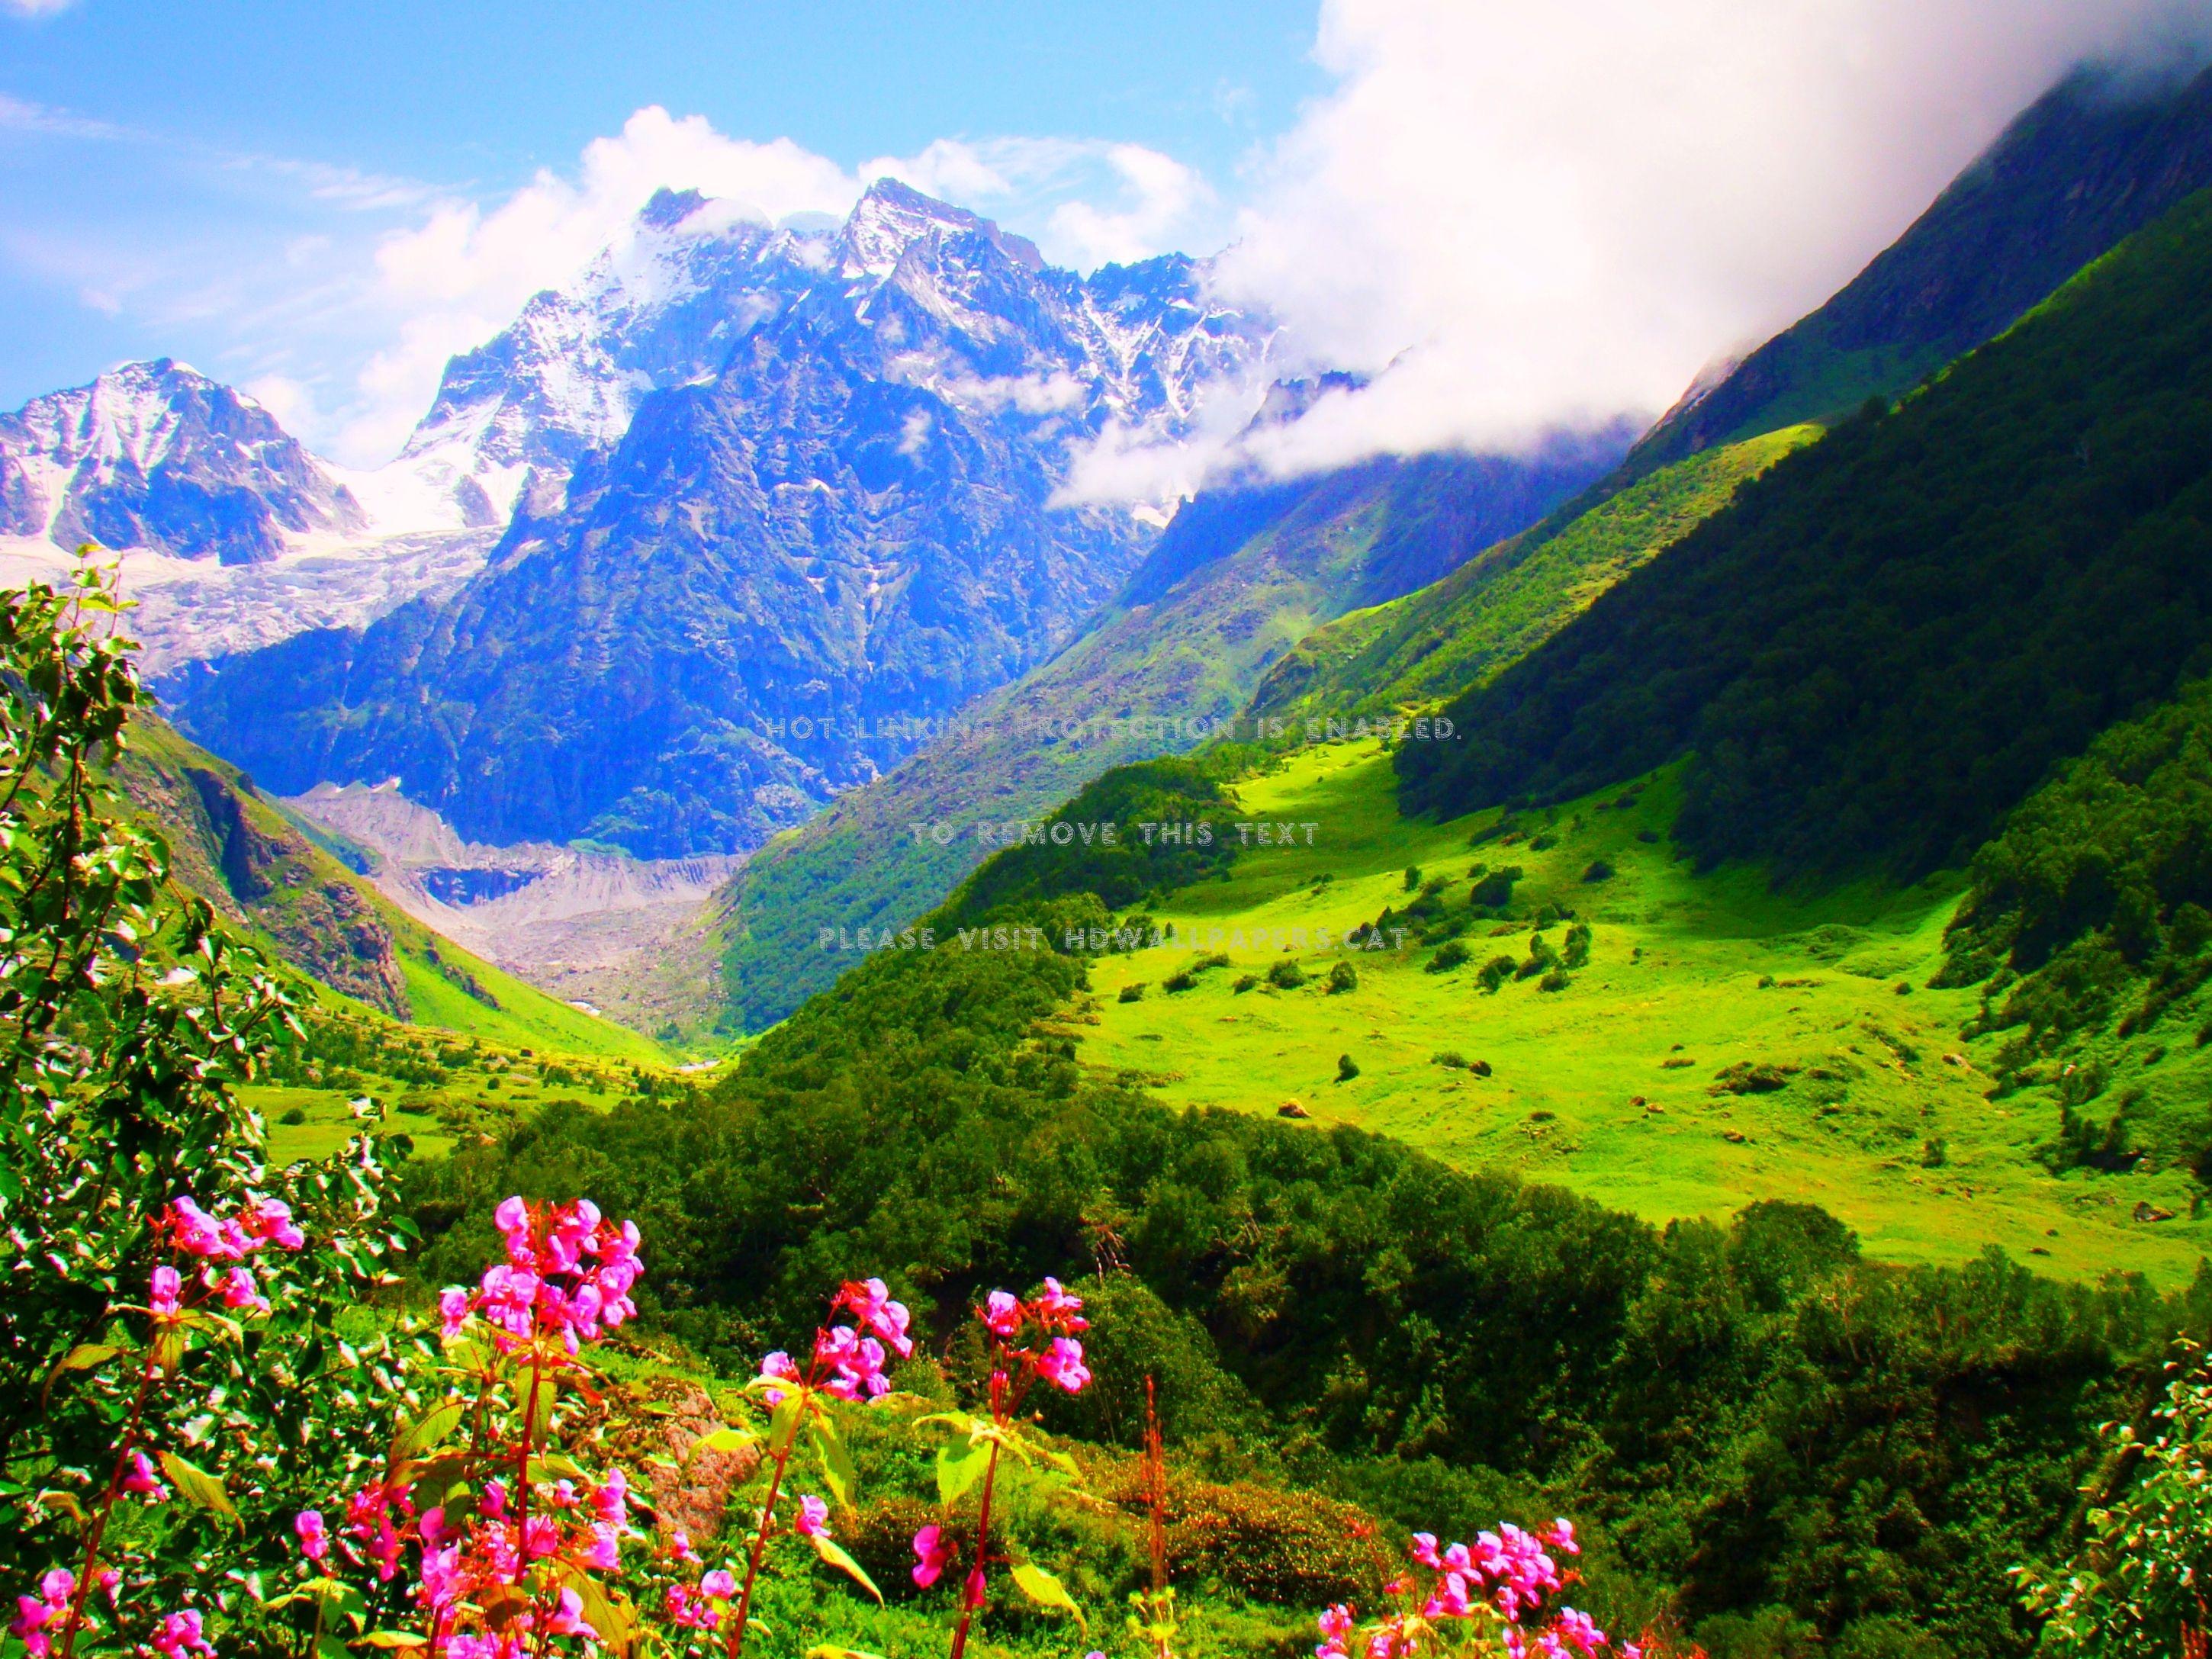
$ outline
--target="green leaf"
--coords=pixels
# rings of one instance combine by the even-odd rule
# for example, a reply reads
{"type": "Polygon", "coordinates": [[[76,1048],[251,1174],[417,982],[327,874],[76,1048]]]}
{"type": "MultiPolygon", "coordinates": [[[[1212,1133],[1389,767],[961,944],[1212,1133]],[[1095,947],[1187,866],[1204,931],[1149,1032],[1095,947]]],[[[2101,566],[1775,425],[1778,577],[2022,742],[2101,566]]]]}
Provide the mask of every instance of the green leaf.
{"type": "Polygon", "coordinates": [[[757,1433],[749,1430],[723,1427],[700,1437],[690,1447],[690,1455],[713,1454],[716,1455],[738,1453],[758,1443],[761,1438],[757,1433]]]}
{"type": "Polygon", "coordinates": [[[842,1547],[825,1535],[817,1534],[809,1538],[817,1555],[824,1563],[846,1573],[880,1604],[884,1600],[882,1594],[869,1575],[842,1547]]]}
{"type": "Polygon", "coordinates": [[[1081,1610],[1058,1578],[1032,1564],[1017,1564],[1012,1570],[1012,1576],[1018,1586],[1033,1601],[1042,1606],[1060,1607],[1071,1613],[1087,1635],[1087,1623],[1081,1610]]]}
{"type": "Polygon", "coordinates": [[[635,1636],[633,1616],[626,1600],[619,1602],[611,1597],[596,1579],[580,1571],[571,1570],[562,1574],[562,1582],[577,1589],[582,1606],[582,1617],[598,1634],[602,1645],[619,1650],[628,1646],[635,1636]]]}
{"type": "Polygon", "coordinates": [[[93,1369],[125,1351],[118,1346],[96,1344],[85,1344],[75,1347],[54,1366],[55,1372],[93,1369]]]}
{"type": "Polygon", "coordinates": [[[982,1476],[988,1466],[991,1448],[988,1443],[962,1447],[950,1443],[939,1447],[936,1461],[936,1480],[941,1504],[950,1505],[955,1503],[982,1476]]]}
{"type": "Polygon", "coordinates": [[[173,1375],[179,1366],[187,1347],[187,1334],[180,1325],[165,1324],[157,1330],[152,1342],[152,1362],[155,1368],[166,1374],[173,1375]]]}
{"type": "Polygon", "coordinates": [[[530,1459],[529,1474],[531,1480],[565,1479],[574,1481],[592,1481],[592,1476],[573,1459],[561,1453],[549,1453],[530,1459]]]}
{"type": "Polygon", "coordinates": [[[807,1650],[804,1659],[882,1659],[882,1656],[843,1647],[832,1644],[819,1644],[807,1650]]]}
{"type": "Polygon", "coordinates": [[[198,1508],[225,1516],[242,1529],[242,1524],[221,1476],[207,1473],[167,1450],[160,1452],[158,1462],[181,1494],[198,1508]]]}
{"type": "Polygon", "coordinates": [[[850,1510],[859,1480],[850,1454],[834,1423],[826,1416],[817,1419],[812,1425],[814,1445],[827,1482],[840,1509],[850,1510]]]}
{"type": "Polygon", "coordinates": [[[405,1649],[427,1645],[426,1638],[416,1633],[389,1630],[380,1630],[368,1632],[357,1638],[357,1644],[387,1650],[405,1649]]]}
{"type": "Polygon", "coordinates": [[[464,1403],[455,1401],[439,1406],[397,1431],[390,1447],[390,1461],[395,1464],[418,1458],[440,1445],[460,1423],[465,1413],[464,1403]]]}
{"type": "Polygon", "coordinates": [[[531,1444],[545,1444],[550,1437],[550,1425],[556,1389],[550,1377],[532,1380],[526,1397],[527,1416],[526,1431],[531,1444]]]}

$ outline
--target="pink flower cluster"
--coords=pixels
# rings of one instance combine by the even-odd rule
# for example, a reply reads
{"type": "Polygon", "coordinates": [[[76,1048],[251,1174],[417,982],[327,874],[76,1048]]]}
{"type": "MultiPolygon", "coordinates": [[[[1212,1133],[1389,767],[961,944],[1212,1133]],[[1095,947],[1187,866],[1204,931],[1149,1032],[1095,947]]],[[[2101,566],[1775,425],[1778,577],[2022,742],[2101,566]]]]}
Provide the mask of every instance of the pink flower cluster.
{"type": "MultiPolygon", "coordinates": [[[[171,1248],[209,1264],[199,1272],[198,1284],[229,1310],[266,1315],[270,1308],[248,1267],[237,1264],[270,1245],[294,1252],[304,1247],[305,1237],[293,1221],[289,1206],[273,1200],[251,1200],[234,1216],[219,1219],[204,1212],[190,1195],[175,1199],[154,1225],[157,1239],[171,1248]]],[[[165,1265],[152,1270],[148,1309],[157,1322],[173,1324],[182,1318],[189,1304],[185,1278],[175,1267],[165,1265]]]]}
{"type": "Polygon", "coordinates": [[[914,1345],[908,1334],[911,1316],[904,1305],[890,1297],[883,1279],[846,1282],[831,1304],[829,1323],[818,1329],[810,1369],[803,1370],[787,1352],[779,1350],[764,1356],[757,1381],[768,1404],[773,1408],[794,1388],[812,1388],[839,1400],[876,1400],[890,1390],[885,1370],[887,1350],[903,1358],[911,1355],[914,1345]],[[837,1323],[840,1314],[850,1314],[853,1324],[837,1323]]]}
{"type": "MultiPolygon", "coordinates": [[[[519,1582],[526,1568],[548,1560],[596,1573],[620,1571],[622,1538],[629,1525],[629,1486],[619,1468],[598,1485],[562,1480],[533,1486],[540,1507],[526,1517],[510,1513],[508,1488],[499,1480],[486,1481],[473,1516],[454,1516],[438,1506],[416,1512],[404,1488],[376,1483],[351,1496],[336,1547],[351,1565],[372,1565],[381,1583],[398,1577],[410,1544],[420,1552],[415,1599],[439,1632],[433,1659],[511,1659],[531,1648],[507,1645],[511,1637],[541,1631],[547,1635],[592,1637],[574,1589],[565,1589],[489,1635],[460,1631],[469,1609],[485,1602],[491,1589],[519,1582]]],[[[328,1561],[334,1542],[320,1513],[306,1510],[293,1523],[303,1556],[320,1566],[328,1561]]]]}
{"type": "Polygon", "coordinates": [[[507,1261],[487,1269],[476,1292],[451,1286],[439,1298],[443,1331],[447,1337],[459,1336],[473,1314],[493,1327],[495,1341],[504,1352],[547,1335],[557,1335],[570,1355],[637,1312],[629,1293],[641,1274],[639,1232],[633,1221],[616,1224],[603,1218],[597,1206],[586,1199],[556,1206],[532,1205],[515,1195],[500,1204],[493,1218],[506,1245],[507,1261]]]}
{"type": "Polygon", "coordinates": [[[66,1620],[77,1582],[69,1569],[55,1569],[47,1572],[40,1582],[40,1595],[17,1596],[18,1615],[8,1626],[9,1632],[21,1640],[32,1659],[42,1659],[52,1651],[53,1628],[66,1620]]]}
{"type": "Polygon", "coordinates": [[[669,1584],[665,1594],[665,1611],[670,1622],[681,1629],[713,1630],[720,1625],[728,1603],[736,1598],[738,1588],[732,1572],[719,1569],[702,1573],[696,1589],[682,1584],[669,1584]]]}
{"type": "Polygon", "coordinates": [[[1455,1542],[1439,1553],[1433,1534],[1415,1534],[1411,1545],[1413,1560],[1439,1574],[1425,1612],[1431,1617],[1466,1618],[1476,1601],[1491,1602],[1509,1622],[1517,1620],[1522,1611],[1540,1607],[1546,1595],[1562,1587],[1562,1578],[1547,1545],[1566,1555],[1580,1553],[1570,1522],[1561,1518],[1542,1534],[1532,1534],[1507,1522],[1496,1531],[1480,1534],[1474,1549],[1455,1542]]]}
{"type": "Polygon", "coordinates": [[[1002,1290],[990,1292],[976,1316],[1001,1346],[1000,1370],[1009,1364],[1026,1364],[1047,1382],[1071,1394],[1079,1393],[1092,1379],[1075,1334],[1088,1328],[1081,1299],[1067,1292],[1057,1279],[1048,1277],[1039,1295],[1026,1303],[1002,1290]],[[1024,1350],[1016,1346],[1030,1326],[1047,1341],[1041,1351],[1024,1350]]]}
{"type": "MultiPolygon", "coordinates": [[[[1562,1519],[1534,1534],[1508,1522],[1480,1534],[1474,1548],[1455,1542],[1440,1550],[1434,1534],[1414,1534],[1410,1549],[1413,1563],[1434,1574],[1424,1592],[1413,1574],[1405,1575],[1392,1588],[1395,1594],[1414,1593],[1421,1620],[1494,1618],[1500,1626],[1500,1640],[1510,1659],[1597,1659],[1607,1650],[1607,1638],[1584,1613],[1564,1606],[1546,1615],[1545,1601],[1570,1580],[1553,1558],[1580,1553],[1571,1522],[1562,1519]]],[[[1402,1612],[1386,1616],[1370,1629],[1363,1646],[1364,1659],[1396,1659],[1414,1650],[1411,1614],[1402,1612]]],[[[1350,1607],[1340,1603],[1320,1614],[1317,1659],[1349,1659],[1355,1637],[1355,1620],[1350,1607]]],[[[1617,1659],[1642,1659],[1637,1644],[1622,1643],[1617,1659]]]]}

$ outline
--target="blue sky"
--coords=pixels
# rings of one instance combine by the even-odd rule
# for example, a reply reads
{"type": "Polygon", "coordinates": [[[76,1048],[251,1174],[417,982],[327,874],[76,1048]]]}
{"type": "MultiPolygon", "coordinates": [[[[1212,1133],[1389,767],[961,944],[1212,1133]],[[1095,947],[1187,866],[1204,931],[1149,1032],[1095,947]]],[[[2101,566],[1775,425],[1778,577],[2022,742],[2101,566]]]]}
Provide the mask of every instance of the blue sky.
{"type": "Polygon", "coordinates": [[[1212,276],[1222,300],[1268,309],[1295,356],[1372,377],[1282,433],[1281,470],[1330,465],[1373,453],[1514,445],[1553,429],[1660,410],[1714,357],[1747,347],[1820,302],[1896,235],[2017,112],[2084,57],[2203,51],[2212,37],[2210,0],[1583,0],[1549,6],[1518,0],[0,0],[0,408],[131,358],[172,354],[256,394],[309,444],[355,465],[390,457],[428,403],[447,357],[489,338],[537,289],[562,283],[624,228],[655,186],[696,187],[782,215],[845,211],[866,179],[885,171],[1000,220],[1068,264],[1226,249],[1212,276]]]}
{"type": "MultiPolygon", "coordinates": [[[[584,147],[648,106],[697,116],[732,139],[786,139],[847,168],[946,140],[1055,139],[1139,145],[1180,161],[1212,193],[1170,228],[1195,239],[1224,234],[1247,158],[1327,83],[1312,60],[1314,5],[1265,0],[1072,4],[1060,0],[828,0],[802,4],[391,0],[88,0],[25,15],[25,0],[0,6],[0,407],[139,355],[173,353],[228,379],[288,374],[336,407],[346,396],[334,380],[388,321],[346,281],[377,240],[439,203],[499,204],[543,170],[573,175],[584,147]]],[[[1049,209],[1074,195],[1115,206],[1130,189],[1109,165],[1080,155],[985,208],[1049,242],[1049,209]]]]}

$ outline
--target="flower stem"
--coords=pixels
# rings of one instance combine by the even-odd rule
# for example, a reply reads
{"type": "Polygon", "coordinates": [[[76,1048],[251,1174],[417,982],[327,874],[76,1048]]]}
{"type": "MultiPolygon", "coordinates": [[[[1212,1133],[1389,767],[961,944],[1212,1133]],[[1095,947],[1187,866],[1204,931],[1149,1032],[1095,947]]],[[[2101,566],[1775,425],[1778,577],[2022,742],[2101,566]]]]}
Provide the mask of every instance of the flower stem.
{"type": "Polygon", "coordinates": [[[129,1457],[136,1446],[155,1368],[155,1341],[150,1339],[126,1427],[100,1510],[87,1534],[84,1550],[62,1644],[62,1659],[74,1659],[74,1644],[82,1624],[85,1602],[94,1580],[100,1544],[120,1492],[129,1457]]]}
{"type": "Polygon", "coordinates": [[[1000,1443],[994,1439],[985,1473],[979,1510],[978,1529],[973,1573],[961,1586],[962,1611],[952,1639],[950,1659],[962,1659],[973,1616],[981,1602],[981,1582],[988,1559],[991,1514],[1000,1443]]]}
{"type": "Polygon", "coordinates": [[[783,1442],[774,1449],[771,1479],[750,1554],[745,1575],[727,1641],[726,1653],[733,1659],[740,1653],[747,1633],[751,1598],[774,1522],[775,1509],[795,1444],[799,1425],[810,1406],[811,1400],[802,1389],[800,1407],[793,1413],[790,1429],[783,1442]]]}

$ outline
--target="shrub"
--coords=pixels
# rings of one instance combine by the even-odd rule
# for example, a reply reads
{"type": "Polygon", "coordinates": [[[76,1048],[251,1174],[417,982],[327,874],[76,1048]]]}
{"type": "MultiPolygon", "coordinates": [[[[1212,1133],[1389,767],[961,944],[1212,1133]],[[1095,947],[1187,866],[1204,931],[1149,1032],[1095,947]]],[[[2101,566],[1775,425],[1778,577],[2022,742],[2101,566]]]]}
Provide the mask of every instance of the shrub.
{"type": "Polygon", "coordinates": [[[1232,988],[1233,993],[1242,994],[1253,989],[1260,981],[1258,976],[1251,974],[1240,975],[1233,982],[1232,988]]]}
{"type": "Polygon", "coordinates": [[[1360,1075],[1360,1068],[1349,1054],[1340,1054],[1338,1064],[1337,1081],[1340,1083],[1351,1080],[1360,1075]]]}
{"type": "Polygon", "coordinates": [[[1422,884],[1422,869],[1417,866],[1409,866],[1404,870],[1403,880],[1404,890],[1410,892],[1417,890],[1422,884]]]}
{"type": "Polygon", "coordinates": [[[1143,981],[1133,981],[1121,988],[1117,999],[1120,1003],[1135,1003],[1142,1000],[1146,987],[1143,981]]]}
{"type": "Polygon", "coordinates": [[[1480,970],[1479,979],[1484,992],[1493,994],[1508,980],[1514,976],[1517,964],[1516,959],[1510,956],[1500,955],[1492,957],[1480,970]]]}
{"type": "Polygon", "coordinates": [[[1359,982],[1356,967],[1349,960],[1340,960],[1333,965],[1328,976],[1327,988],[1331,995],[1346,994],[1357,990],[1359,982]]]}
{"type": "Polygon", "coordinates": [[[1579,969],[1589,962],[1593,932],[1587,923],[1577,921],[1567,930],[1563,941],[1563,965],[1569,969],[1579,969]]]}
{"type": "Polygon", "coordinates": [[[1449,1069],[1468,1070],[1469,1063],[1463,1055],[1454,1050],[1439,1051],[1431,1056],[1431,1063],[1449,1069]]]}
{"type": "Polygon", "coordinates": [[[1163,981],[1163,990],[1170,994],[1180,994],[1196,988],[1197,981],[1192,971],[1187,969],[1174,973],[1163,981]]]}
{"type": "Polygon", "coordinates": [[[1285,958],[1271,964],[1266,976],[1269,984],[1279,989],[1292,990],[1299,988],[1307,983],[1308,976],[1294,959],[1285,958]]]}
{"type": "Polygon", "coordinates": [[[1582,873],[1581,881],[1592,885],[1611,880],[1617,873],[1613,865],[1601,857],[1589,864],[1582,873]]]}
{"type": "Polygon", "coordinates": [[[307,1120],[307,1115],[302,1108],[295,1105],[286,1109],[277,1120],[281,1124],[289,1127],[295,1127],[304,1124],[307,1120]]]}
{"type": "Polygon", "coordinates": [[[1544,975],[1539,982],[1538,990],[1544,992],[1557,992],[1564,990],[1571,983],[1571,976],[1565,972],[1555,969],[1544,975]]]}
{"type": "Polygon", "coordinates": [[[1503,908],[1510,902],[1513,887],[1524,873],[1518,866],[1508,866],[1496,871],[1484,873],[1475,882],[1468,897],[1472,907],[1494,909],[1503,908]]]}
{"type": "Polygon", "coordinates": [[[1455,939],[1446,942],[1425,965],[1425,971],[1433,974],[1446,972],[1470,960],[1472,953],[1463,940],[1455,939]]]}

